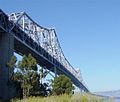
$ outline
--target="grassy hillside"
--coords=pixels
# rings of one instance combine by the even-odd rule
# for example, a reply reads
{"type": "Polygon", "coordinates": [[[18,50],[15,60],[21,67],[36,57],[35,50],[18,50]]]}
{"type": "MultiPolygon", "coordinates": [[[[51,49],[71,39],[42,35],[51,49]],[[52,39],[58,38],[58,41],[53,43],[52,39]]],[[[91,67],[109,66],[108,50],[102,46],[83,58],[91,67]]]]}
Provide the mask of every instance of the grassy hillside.
{"type": "Polygon", "coordinates": [[[46,98],[38,97],[30,97],[26,99],[20,100],[16,99],[12,99],[12,102],[115,102],[111,99],[104,99],[100,97],[95,96],[84,93],[83,95],[83,93],[81,94],[74,95],[71,97],[68,95],[55,96],[45,97],[46,98]]]}

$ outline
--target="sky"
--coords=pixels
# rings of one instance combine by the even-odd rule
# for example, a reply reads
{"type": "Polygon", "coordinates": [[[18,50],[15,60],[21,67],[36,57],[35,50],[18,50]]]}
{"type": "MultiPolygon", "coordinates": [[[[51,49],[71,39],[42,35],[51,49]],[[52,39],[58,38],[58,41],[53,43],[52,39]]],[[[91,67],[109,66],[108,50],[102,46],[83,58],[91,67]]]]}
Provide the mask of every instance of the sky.
{"type": "Polygon", "coordinates": [[[88,87],[91,92],[104,91],[115,90],[120,89],[120,79],[119,81],[120,75],[120,0],[1,0],[0,3],[0,7],[5,13],[9,14],[13,12],[19,12],[24,11],[35,21],[40,25],[48,28],[53,27],[56,29],[57,35],[61,46],[66,57],[71,64],[74,68],[80,68],[84,81],[88,87]]]}

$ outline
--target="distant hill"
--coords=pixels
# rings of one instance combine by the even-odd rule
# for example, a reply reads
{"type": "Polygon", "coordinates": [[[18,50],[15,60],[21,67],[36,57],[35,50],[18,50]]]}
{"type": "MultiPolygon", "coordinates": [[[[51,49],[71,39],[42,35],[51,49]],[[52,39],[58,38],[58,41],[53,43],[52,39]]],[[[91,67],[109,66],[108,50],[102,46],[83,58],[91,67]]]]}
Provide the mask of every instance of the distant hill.
{"type": "Polygon", "coordinates": [[[104,96],[115,97],[120,98],[120,90],[115,90],[117,91],[111,91],[99,92],[94,92],[94,94],[104,96]]]}

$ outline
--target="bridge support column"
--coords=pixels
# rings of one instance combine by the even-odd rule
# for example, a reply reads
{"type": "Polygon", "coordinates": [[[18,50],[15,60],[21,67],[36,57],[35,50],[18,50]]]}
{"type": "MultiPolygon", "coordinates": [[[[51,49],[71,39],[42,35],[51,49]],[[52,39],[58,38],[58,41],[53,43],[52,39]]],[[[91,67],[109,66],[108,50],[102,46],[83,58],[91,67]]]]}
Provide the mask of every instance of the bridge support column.
{"type": "Polygon", "coordinates": [[[57,70],[55,66],[54,69],[55,77],[57,77],[57,70]]]}
{"type": "Polygon", "coordinates": [[[15,91],[13,91],[13,86],[12,88],[9,82],[8,84],[8,82],[10,78],[10,74],[12,70],[13,69],[8,68],[6,65],[10,60],[13,55],[14,40],[13,35],[12,35],[8,33],[0,33],[0,99],[4,100],[8,100],[10,97],[13,97],[13,93],[15,93],[15,91]]]}

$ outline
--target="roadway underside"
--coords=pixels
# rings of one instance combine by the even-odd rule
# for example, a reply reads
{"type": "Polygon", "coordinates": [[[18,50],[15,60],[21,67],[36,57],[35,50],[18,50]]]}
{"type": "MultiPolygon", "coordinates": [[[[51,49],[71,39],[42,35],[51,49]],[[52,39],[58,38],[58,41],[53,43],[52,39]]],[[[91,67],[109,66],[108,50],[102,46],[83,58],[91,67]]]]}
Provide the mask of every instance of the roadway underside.
{"type": "MultiPolygon", "coordinates": [[[[30,47],[22,41],[16,38],[14,40],[14,51],[19,54],[23,56],[23,55],[27,55],[30,54],[36,59],[38,64],[43,67],[46,68],[52,72],[54,72],[54,69],[55,65],[49,61],[43,56],[41,55],[36,51],[30,47]]],[[[59,70],[57,70],[59,75],[60,74],[61,74],[59,70]]]]}

